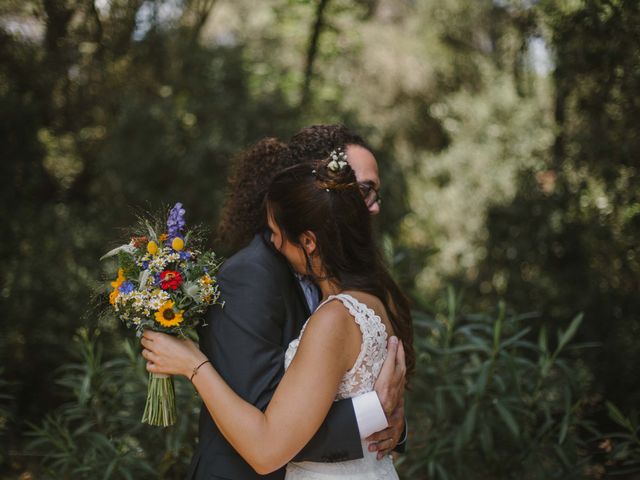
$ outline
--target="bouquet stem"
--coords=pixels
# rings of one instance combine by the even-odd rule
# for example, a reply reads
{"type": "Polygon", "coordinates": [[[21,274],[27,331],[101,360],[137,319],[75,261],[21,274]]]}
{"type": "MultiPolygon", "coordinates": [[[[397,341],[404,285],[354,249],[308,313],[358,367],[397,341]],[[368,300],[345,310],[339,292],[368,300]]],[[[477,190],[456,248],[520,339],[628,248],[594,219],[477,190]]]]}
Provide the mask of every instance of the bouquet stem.
{"type": "Polygon", "coordinates": [[[175,392],[173,378],[169,375],[149,373],[147,401],[143,415],[142,422],[150,425],[166,427],[172,425],[176,422],[176,413],[175,392]]]}

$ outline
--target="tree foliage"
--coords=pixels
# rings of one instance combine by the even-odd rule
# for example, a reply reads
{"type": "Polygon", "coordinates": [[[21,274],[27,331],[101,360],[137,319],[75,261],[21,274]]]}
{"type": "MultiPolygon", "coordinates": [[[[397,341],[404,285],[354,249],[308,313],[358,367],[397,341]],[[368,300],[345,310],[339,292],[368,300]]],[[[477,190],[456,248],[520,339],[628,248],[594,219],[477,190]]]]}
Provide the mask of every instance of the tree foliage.
{"type": "Polygon", "coordinates": [[[216,225],[229,163],[237,151],[265,135],[286,138],[304,124],[342,121],[360,131],[370,142],[380,163],[384,203],[378,224],[389,258],[420,313],[418,342],[423,351],[421,376],[411,397],[411,420],[422,427],[402,468],[413,475],[457,477],[467,469],[495,477],[515,448],[532,471],[561,472],[591,456],[582,472],[593,477],[636,469],[639,450],[636,411],[640,395],[636,366],[640,361],[638,305],[640,210],[639,179],[640,4],[634,0],[313,0],[105,0],[6,0],[0,4],[0,142],[3,151],[1,200],[5,228],[0,253],[4,265],[0,290],[5,321],[0,343],[1,378],[0,433],[2,468],[12,473],[25,471],[39,463],[25,451],[27,422],[34,424],[39,446],[53,452],[41,462],[45,470],[71,476],[111,473],[120,476],[183,475],[194,424],[170,436],[173,447],[164,446],[159,436],[141,434],[135,419],[105,413],[136,404],[138,375],[116,325],[98,321],[94,305],[106,286],[100,258],[122,226],[131,224],[137,213],[182,200],[193,221],[216,225]],[[599,348],[564,351],[543,376],[538,360],[554,354],[535,341],[537,332],[567,330],[580,311],[584,315],[576,340],[601,344],[599,348]],[[462,316],[437,313],[446,283],[467,294],[462,316]],[[490,312],[503,300],[516,312],[538,311],[537,317],[481,315],[469,316],[468,312],[490,312]],[[578,410],[611,434],[589,444],[578,410]],[[82,328],[100,326],[100,341],[83,336],[80,361],[69,344],[82,328]],[[494,365],[485,396],[477,397],[472,385],[482,377],[483,365],[494,365]],[[492,332],[502,324],[498,343],[523,335],[492,357],[492,332]],[[124,387],[115,393],[94,374],[99,371],[124,387]],[[434,391],[452,395],[444,410],[437,406],[434,391]],[[492,452],[481,453],[489,431],[494,443],[492,452]],[[542,391],[548,400],[534,405],[525,403],[542,391]],[[436,332],[454,334],[446,346],[436,332]],[[420,435],[437,431],[438,441],[420,435]],[[548,452],[549,462],[534,462],[548,452]],[[117,450],[114,466],[106,459],[117,450]]]}

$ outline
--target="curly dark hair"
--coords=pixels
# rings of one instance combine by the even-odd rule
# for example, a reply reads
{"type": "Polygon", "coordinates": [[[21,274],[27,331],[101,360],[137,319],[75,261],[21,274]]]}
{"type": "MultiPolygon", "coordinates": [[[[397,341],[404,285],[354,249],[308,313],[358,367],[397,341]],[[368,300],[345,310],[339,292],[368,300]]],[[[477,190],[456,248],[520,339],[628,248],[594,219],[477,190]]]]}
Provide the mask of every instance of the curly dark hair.
{"type": "Polygon", "coordinates": [[[371,150],[362,138],[342,124],[328,124],[326,125],[314,125],[304,128],[294,135],[287,144],[276,138],[264,138],[251,147],[243,151],[234,159],[232,170],[227,187],[227,193],[217,233],[217,239],[225,253],[232,253],[247,244],[256,233],[266,227],[266,217],[263,207],[264,197],[272,180],[278,172],[290,166],[300,163],[306,163],[329,156],[330,151],[350,145],[358,145],[371,150]]]}
{"type": "Polygon", "coordinates": [[[254,234],[266,225],[266,219],[263,210],[263,201],[272,178],[281,170],[297,163],[288,153],[287,145],[276,138],[269,137],[261,140],[238,155],[234,158],[232,170],[227,185],[227,192],[217,232],[218,240],[224,249],[233,252],[240,248],[250,241],[254,234]]]}
{"type": "Polygon", "coordinates": [[[371,149],[361,136],[350,130],[345,126],[341,124],[319,124],[304,128],[294,135],[289,142],[289,148],[293,156],[300,159],[300,162],[307,162],[320,159],[325,158],[334,150],[338,148],[345,148],[349,145],[359,145],[371,151],[371,149]]]}

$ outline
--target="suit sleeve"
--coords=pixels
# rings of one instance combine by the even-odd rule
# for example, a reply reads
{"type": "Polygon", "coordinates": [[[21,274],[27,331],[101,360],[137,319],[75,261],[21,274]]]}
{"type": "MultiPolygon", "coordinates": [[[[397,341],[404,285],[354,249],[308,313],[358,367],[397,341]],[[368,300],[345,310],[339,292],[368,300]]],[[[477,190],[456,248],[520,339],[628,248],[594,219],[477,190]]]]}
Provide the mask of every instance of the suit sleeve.
{"type": "MultiPolygon", "coordinates": [[[[285,320],[290,313],[290,300],[286,298],[291,292],[283,291],[282,284],[291,285],[290,272],[286,270],[282,279],[281,272],[258,263],[236,262],[225,265],[218,276],[224,307],[212,306],[207,315],[207,326],[201,330],[200,346],[210,359],[219,373],[234,391],[247,401],[264,411],[272,397],[284,373],[285,338],[295,338],[297,333],[285,332],[285,328],[291,328],[285,320]]],[[[316,435],[295,460],[340,461],[362,458],[363,454],[356,420],[351,400],[335,402],[316,435]]]]}
{"type": "Polygon", "coordinates": [[[406,453],[407,442],[408,436],[408,426],[406,416],[405,419],[405,425],[399,442],[394,449],[395,452],[402,454],[406,453]]]}

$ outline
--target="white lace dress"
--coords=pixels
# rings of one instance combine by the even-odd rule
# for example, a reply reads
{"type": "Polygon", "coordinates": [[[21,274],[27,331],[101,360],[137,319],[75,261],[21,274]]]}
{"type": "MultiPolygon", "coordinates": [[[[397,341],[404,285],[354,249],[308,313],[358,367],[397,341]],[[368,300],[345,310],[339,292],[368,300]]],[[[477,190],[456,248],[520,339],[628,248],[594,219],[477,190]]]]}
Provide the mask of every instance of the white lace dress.
{"type": "MultiPolygon", "coordinates": [[[[385,326],[378,315],[371,309],[348,294],[331,295],[320,305],[335,299],[339,300],[344,304],[359,326],[362,334],[361,350],[354,365],[343,377],[335,401],[353,397],[373,391],[375,381],[382,367],[387,351],[386,345],[387,335],[385,326]]],[[[325,480],[334,479],[377,480],[398,479],[391,457],[387,456],[381,460],[376,460],[376,452],[368,452],[368,443],[362,442],[364,458],[355,460],[332,463],[306,462],[292,462],[287,465],[285,479],[290,480],[325,480]]],[[[306,326],[305,322],[299,337],[290,343],[285,355],[285,369],[287,369],[295,355],[306,326]]]]}

